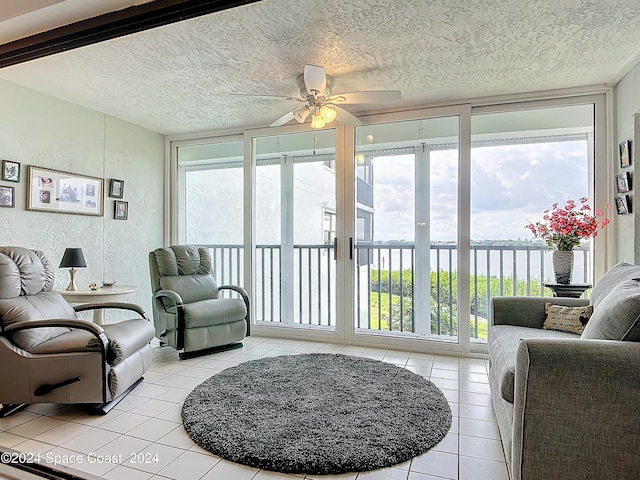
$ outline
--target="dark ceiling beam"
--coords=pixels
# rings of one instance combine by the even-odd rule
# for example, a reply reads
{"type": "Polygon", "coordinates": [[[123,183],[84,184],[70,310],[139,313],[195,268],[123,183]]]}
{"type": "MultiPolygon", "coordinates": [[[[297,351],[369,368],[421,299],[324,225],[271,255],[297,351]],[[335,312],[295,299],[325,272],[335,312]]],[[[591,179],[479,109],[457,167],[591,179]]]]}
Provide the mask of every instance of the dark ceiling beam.
{"type": "Polygon", "coordinates": [[[157,0],[151,2],[98,16],[60,27],[41,33],[0,45],[0,68],[20,63],[107,40],[180,21],[256,2],[260,0],[157,0]]]}

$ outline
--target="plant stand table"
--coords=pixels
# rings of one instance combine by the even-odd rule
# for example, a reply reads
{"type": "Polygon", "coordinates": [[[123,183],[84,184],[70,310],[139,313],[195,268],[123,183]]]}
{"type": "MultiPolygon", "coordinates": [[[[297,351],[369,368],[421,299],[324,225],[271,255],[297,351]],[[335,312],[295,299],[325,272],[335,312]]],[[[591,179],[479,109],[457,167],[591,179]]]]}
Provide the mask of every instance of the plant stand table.
{"type": "MultiPolygon", "coordinates": [[[[126,301],[137,293],[138,288],[134,286],[122,285],[124,286],[107,287],[103,287],[96,290],[83,289],[74,291],[64,290],[55,290],[59,293],[70,303],[81,304],[89,304],[94,303],[126,301]]],[[[100,325],[104,325],[103,309],[95,309],[93,312],[93,323],[100,325]]]]}
{"type": "Polygon", "coordinates": [[[593,286],[590,284],[570,284],[548,283],[544,282],[543,285],[548,288],[552,290],[554,297],[561,297],[580,298],[586,290],[593,286]]]}

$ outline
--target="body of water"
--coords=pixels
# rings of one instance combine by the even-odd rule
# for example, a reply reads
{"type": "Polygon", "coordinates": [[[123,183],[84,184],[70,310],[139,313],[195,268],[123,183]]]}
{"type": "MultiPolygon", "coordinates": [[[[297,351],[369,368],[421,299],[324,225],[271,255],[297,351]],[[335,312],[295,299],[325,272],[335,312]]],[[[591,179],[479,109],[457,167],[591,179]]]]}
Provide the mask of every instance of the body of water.
{"type": "MultiPolygon", "coordinates": [[[[545,281],[554,281],[551,251],[525,250],[489,250],[479,247],[471,252],[471,259],[470,274],[475,275],[488,275],[494,277],[516,276],[517,281],[536,278],[545,281]]],[[[376,269],[397,271],[417,267],[414,249],[381,246],[370,251],[370,259],[372,268],[376,269]]],[[[442,270],[449,271],[456,271],[458,266],[457,249],[431,249],[429,257],[429,270],[434,271],[442,270]]],[[[588,283],[589,278],[588,263],[589,250],[576,250],[574,254],[573,282],[580,283],[588,283]]]]}

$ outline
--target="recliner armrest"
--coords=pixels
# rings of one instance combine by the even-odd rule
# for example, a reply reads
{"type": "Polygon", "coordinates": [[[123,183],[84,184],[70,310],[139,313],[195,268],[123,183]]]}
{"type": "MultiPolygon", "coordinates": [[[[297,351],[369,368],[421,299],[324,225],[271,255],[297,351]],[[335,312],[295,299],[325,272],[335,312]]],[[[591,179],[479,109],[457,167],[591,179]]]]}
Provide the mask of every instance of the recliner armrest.
{"type": "Polygon", "coordinates": [[[239,286],[231,285],[225,285],[217,287],[220,290],[225,289],[234,291],[240,294],[244,302],[246,307],[247,313],[245,318],[247,327],[246,331],[246,335],[250,336],[251,329],[250,310],[249,299],[248,294],[245,289],[239,286]]]}
{"type": "Polygon", "coordinates": [[[39,319],[37,320],[30,320],[13,323],[3,328],[4,332],[9,333],[13,333],[17,331],[34,328],[47,327],[56,327],[77,328],[89,331],[96,335],[101,335],[104,331],[102,327],[86,320],[72,319],[39,319]]]}
{"type": "Polygon", "coordinates": [[[239,286],[231,285],[222,285],[224,286],[219,286],[218,289],[221,290],[225,289],[234,291],[238,293],[239,293],[246,305],[248,305],[249,301],[248,293],[247,293],[245,289],[239,286]]]}
{"type": "Polygon", "coordinates": [[[146,312],[143,308],[136,304],[125,302],[103,302],[101,303],[97,303],[85,304],[77,305],[73,307],[76,312],[99,309],[120,309],[134,311],[140,315],[143,319],[150,320],[146,312]]]}
{"type": "Polygon", "coordinates": [[[535,328],[542,328],[544,322],[545,308],[545,303],[551,303],[555,305],[576,306],[584,306],[589,304],[589,299],[558,297],[507,296],[503,297],[494,297],[491,299],[490,312],[490,325],[511,325],[535,328]]]}
{"type": "Polygon", "coordinates": [[[98,341],[103,354],[106,359],[106,354],[109,341],[102,327],[89,321],[77,319],[39,319],[37,320],[30,320],[13,323],[4,328],[5,335],[12,335],[19,331],[37,328],[59,327],[82,330],[90,332],[98,341]]]}
{"type": "Polygon", "coordinates": [[[616,478],[637,478],[637,452],[633,447],[637,442],[637,433],[640,429],[640,418],[637,413],[640,400],[640,343],[619,341],[570,339],[522,339],[518,347],[516,363],[512,464],[516,479],[563,478],[610,478],[613,471],[616,478]]]}
{"type": "Polygon", "coordinates": [[[181,306],[183,305],[183,301],[181,297],[177,292],[170,290],[159,290],[154,296],[154,298],[159,299],[163,298],[164,297],[168,298],[174,302],[175,306],[181,306]]]}
{"type": "Polygon", "coordinates": [[[110,342],[107,359],[111,365],[116,365],[147,344],[154,338],[155,334],[154,327],[148,322],[146,322],[142,319],[132,319],[113,324],[105,325],[105,333],[110,342]]]}

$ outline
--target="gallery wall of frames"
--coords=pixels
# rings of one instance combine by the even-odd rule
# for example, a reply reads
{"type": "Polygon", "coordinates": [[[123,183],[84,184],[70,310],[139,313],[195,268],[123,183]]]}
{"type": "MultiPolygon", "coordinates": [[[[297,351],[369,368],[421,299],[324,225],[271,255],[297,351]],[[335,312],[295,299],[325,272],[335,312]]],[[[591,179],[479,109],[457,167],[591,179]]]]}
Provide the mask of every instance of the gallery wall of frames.
{"type": "MultiPolygon", "coordinates": [[[[27,165],[26,193],[27,197],[27,210],[60,213],[100,216],[104,216],[105,196],[105,180],[101,178],[30,165],[27,165]]],[[[16,184],[21,184],[22,164],[11,160],[2,160],[2,171],[0,189],[0,207],[9,208],[16,208],[16,184]]],[[[114,199],[112,204],[113,218],[117,220],[128,220],[128,202],[124,200],[125,180],[110,178],[109,183],[108,197],[114,199]]]]}
{"type": "Polygon", "coordinates": [[[616,194],[614,200],[616,211],[618,215],[630,214],[632,210],[631,199],[630,193],[633,187],[632,180],[631,166],[632,162],[632,140],[625,140],[619,144],[619,164],[620,172],[615,175],[616,184],[615,189],[616,194]]]}

